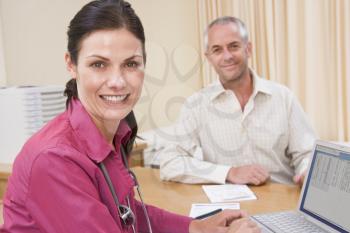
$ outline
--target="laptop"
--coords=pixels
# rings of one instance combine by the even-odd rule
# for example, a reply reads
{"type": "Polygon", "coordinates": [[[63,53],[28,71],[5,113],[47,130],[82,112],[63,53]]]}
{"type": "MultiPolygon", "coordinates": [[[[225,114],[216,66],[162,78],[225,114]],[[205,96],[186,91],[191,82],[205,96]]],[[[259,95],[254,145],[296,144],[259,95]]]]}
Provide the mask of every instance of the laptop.
{"type": "Polygon", "coordinates": [[[348,146],[335,144],[318,140],[315,144],[312,159],[308,169],[308,173],[305,178],[302,190],[300,195],[298,209],[294,211],[289,211],[261,214],[250,217],[262,228],[262,232],[282,232],[295,233],[300,232],[304,233],[313,232],[350,232],[350,147],[348,146]]]}

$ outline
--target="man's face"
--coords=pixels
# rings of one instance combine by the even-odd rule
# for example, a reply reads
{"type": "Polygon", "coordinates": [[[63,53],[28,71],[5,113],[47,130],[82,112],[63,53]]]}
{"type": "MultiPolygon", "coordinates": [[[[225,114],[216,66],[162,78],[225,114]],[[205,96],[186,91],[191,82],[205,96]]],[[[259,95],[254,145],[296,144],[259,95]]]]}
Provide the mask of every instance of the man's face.
{"type": "Polygon", "coordinates": [[[225,84],[229,82],[234,82],[240,80],[248,70],[248,60],[251,55],[251,43],[243,39],[239,31],[239,27],[233,23],[229,23],[222,25],[215,25],[210,28],[208,32],[208,43],[207,50],[205,55],[218,74],[221,82],[225,84]]]}

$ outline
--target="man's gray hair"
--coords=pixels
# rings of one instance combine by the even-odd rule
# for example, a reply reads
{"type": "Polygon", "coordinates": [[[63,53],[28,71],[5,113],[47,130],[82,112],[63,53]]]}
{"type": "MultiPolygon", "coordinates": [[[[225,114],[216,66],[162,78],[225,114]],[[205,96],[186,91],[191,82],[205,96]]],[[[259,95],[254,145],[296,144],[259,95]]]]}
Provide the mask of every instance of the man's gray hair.
{"type": "Polygon", "coordinates": [[[216,25],[223,25],[231,23],[233,23],[236,25],[237,25],[239,32],[244,42],[248,42],[249,38],[247,29],[243,21],[235,17],[229,16],[224,16],[216,19],[211,22],[206,29],[204,35],[204,43],[206,51],[208,48],[208,33],[209,29],[216,25]]]}

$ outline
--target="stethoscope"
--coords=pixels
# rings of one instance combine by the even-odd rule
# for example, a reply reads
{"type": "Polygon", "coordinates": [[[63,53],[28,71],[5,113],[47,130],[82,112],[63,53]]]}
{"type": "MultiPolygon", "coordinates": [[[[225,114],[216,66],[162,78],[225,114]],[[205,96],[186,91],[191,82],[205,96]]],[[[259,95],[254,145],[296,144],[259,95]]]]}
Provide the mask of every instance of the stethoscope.
{"type": "MultiPolygon", "coordinates": [[[[118,213],[121,221],[124,226],[132,227],[134,233],[136,233],[135,226],[136,219],[135,215],[131,209],[130,204],[129,196],[126,197],[127,205],[128,206],[124,205],[120,204],[120,203],[113,185],[108,172],[103,162],[99,162],[99,166],[104,176],[114,200],[118,208],[118,213]]],[[[139,184],[135,175],[129,168],[126,158],[126,154],[124,149],[122,145],[121,146],[121,151],[123,162],[130,175],[134,181],[135,186],[140,199],[142,208],[146,219],[149,231],[149,233],[153,233],[148,213],[145,206],[140,190],[140,188],[139,184]]]]}

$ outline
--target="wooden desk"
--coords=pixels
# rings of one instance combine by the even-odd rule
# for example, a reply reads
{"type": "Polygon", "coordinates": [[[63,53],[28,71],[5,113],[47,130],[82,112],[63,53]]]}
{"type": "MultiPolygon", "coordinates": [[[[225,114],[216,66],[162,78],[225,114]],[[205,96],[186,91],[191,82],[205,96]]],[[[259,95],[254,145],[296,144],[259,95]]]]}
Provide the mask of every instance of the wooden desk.
{"type": "MultiPolygon", "coordinates": [[[[162,182],[159,177],[159,170],[156,169],[137,167],[133,169],[137,177],[141,187],[141,190],[145,203],[149,204],[180,214],[189,215],[192,203],[199,203],[201,202],[208,203],[209,201],[202,189],[200,185],[191,185],[172,182],[162,182]]],[[[257,196],[257,200],[251,201],[245,201],[241,202],[241,209],[246,211],[250,214],[296,209],[300,192],[300,188],[296,186],[292,186],[273,183],[269,183],[262,186],[255,187],[253,186],[250,187],[257,196]]]]}
{"type": "Polygon", "coordinates": [[[1,200],[0,201],[0,227],[3,223],[3,204],[1,200]]]}
{"type": "MultiPolygon", "coordinates": [[[[155,169],[139,167],[132,168],[136,175],[140,184],[144,202],[167,210],[176,213],[184,215],[189,215],[191,204],[203,202],[208,203],[209,201],[202,189],[200,185],[191,185],[172,182],[162,182],[159,177],[159,170],[155,169]]],[[[263,212],[269,212],[294,209],[296,208],[300,191],[300,187],[273,183],[269,183],[262,186],[254,187],[250,187],[254,192],[258,199],[253,201],[245,201],[241,202],[241,209],[246,211],[250,214],[255,214],[263,212]]],[[[2,204],[0,200],[0,226],[3,222],[2,213],[2,204]]]]}
{"type": "Polygon", "coordinates": [[[4,192],[5,192],[8,178],[10,176],[12,169],[12,165],[8,164],[0,164],[0,200],[3,196],[4,192]]]}
{"type": "Polygon", "coordinates": [[[129,159],[129,166],[132,167],[138,166],[143,167],[144,165],[144,149],[148,148],[147,147],[147,144],[142,142],[136,142],[134,146],[130,156],[129,159]]]}

